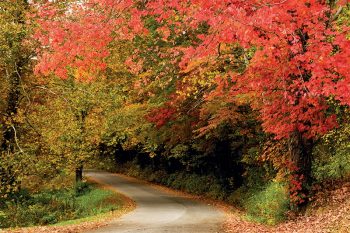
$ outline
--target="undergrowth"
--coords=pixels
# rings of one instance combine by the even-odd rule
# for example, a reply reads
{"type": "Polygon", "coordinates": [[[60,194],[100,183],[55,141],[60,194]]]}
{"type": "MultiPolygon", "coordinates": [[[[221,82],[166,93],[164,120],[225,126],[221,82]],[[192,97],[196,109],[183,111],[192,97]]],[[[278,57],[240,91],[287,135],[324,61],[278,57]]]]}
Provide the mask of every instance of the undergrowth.
{"type": "Polygon", "coordinates": [[[15,196],[10,199],[1,202],[0,215],[0,228],[17,227],[23,227],[39,225],[49,225],[64,221],[88,217],[104,213],[115,210],[120,209],[123,203],[120,197],[112,191],[99,188],[96,185],[88,183],[82,183],[75,188],[55,190],[46,190],[33,194],[23,190],[15,196]]]}
{"type": "Polygon", "coordinates": [[[285,184],[276,182],[271,182],[264,186],[262,190],[257,191],[251,193],[251,196],[246,199],[243,204],[247,212],[247,218],[254,221],[262,223],[266,223],[270,225],[274,225],[283,221],[287,218],[285,215],[289,209],[288,189],[285,184]]]}
{"type": "Polygon", "coordinates": [[[190,193],[198,195],[203,195],[209,198],[220,200],[225,200],[228,194],[225,190],[219,179],[212,175],[203,176],[196,174],[183,171],[176,172],[172,173],[168,173],[163,170],[154,170],[150,168],[146,168],[142,169],[137,166],[128,164],[129,165],[119,169],[116,171],[130,176],[135,177],[155,183],[160,184],[176,189],[190,193]]]}

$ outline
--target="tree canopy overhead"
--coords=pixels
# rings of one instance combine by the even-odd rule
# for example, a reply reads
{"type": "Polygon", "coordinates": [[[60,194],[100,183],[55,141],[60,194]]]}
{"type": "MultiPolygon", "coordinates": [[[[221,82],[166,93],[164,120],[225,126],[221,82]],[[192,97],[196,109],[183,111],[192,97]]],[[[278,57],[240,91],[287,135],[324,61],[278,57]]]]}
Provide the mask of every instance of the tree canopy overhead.
{"type": "Polygon", "coordinates": [[[152,16],[161,24],[160,30],[164,40],[171,39],[169,32],[185,34],[205,24],[210,28],[206,32],[195,35],[198,39],[195,43],[175,45],[172,49],[183,53],[180,68],[185,69],[193,63],[206,57],[215,63],[220,55],[222,45],[238,43],[242,47],[247,67],[242,73],[231,73],[230,81],[236,83],[231,88],[230,95],[234,98],[240,98],[244,95],[248,95],[252,106],[260,111],[264,129],[280,138],[288,137],[296,131],[309,138],[323,134],[337,125],[335,114],[330,111],[329,100],[333,98],[343,105],[350,105],[349,74],[348,70],[350,41],[346,39],[348,25],[338,25],[335,21],[345,2],[307,1],[159,1],[150,1],[143,4],[131,1],[100,1],[95,0],[68,4],[64,10],[54,4],[42,5],[40,9],[40,23],[42,31],[36,35],[46,49],[41,55],[37,71],[46,74],[53,72],[63,79],[72,68],[79,78],[85,72],[92,74],[105,68],[104,60],[108,55],[108,46],[113,39],[130,39],[142,32],[147,32],[143,19],[152,16]],[[254,47],[254,55],[248,60],[247,51],[254,47]]]}
{"type": "MultiPolygon", "coordinates": [[[[124,155],[136,151],[141,161],[152,161],[166,167],[170,164],[199,173],[210,169],[232,188],[241,185],[252,167],[265,168],[261,163],[267,162],[279,171],[286,169],[284,179],[290,182],[290,194],[303,193],[299,197],[304,201],[311,182],[312,158],[322,143],[328,140],[327,132],[344,141],[348,130],[348,114],[350,102],[350,77],[349,2],[344,0],[120,0],[17,1],[17,5],[8,0],[0,3],[0,25],[4,32],[0,37],[0,71],[6,79],[5,85],[1,87],[0,99],[2,156],[8,159],[13,155],[51,161],[32,164],[37,171],[41,165],[46,177],[50,167],[57,166],[58,170],[74,166],[81,177],[82,166],[93,158],[107,155],[117,158],[119,153],[124,155]],[[32,141],[28,135],[36,135],[32,141]]],[[[0,164],[0,171],[8,172],[17,169],[0,164]]],[[[317,164],[323,163],[323,157],[318,156],[317,164]]],[[[332,168],[338,165],[339,155],[333,164],[332,168]]],[[[339,154],[345,154],[345,149],[339,149],[339,154]]],[[[343,148],[348,144],[338,142],[343,148]]]]}

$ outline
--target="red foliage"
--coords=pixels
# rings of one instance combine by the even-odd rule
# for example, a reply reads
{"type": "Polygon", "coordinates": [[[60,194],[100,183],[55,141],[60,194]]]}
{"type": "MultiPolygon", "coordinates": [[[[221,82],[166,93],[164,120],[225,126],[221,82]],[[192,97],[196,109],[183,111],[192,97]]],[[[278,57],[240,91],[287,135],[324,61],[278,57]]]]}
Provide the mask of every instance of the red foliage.
{"type": "Polygon", "coordinates": [[[240,43],[244,48],[256,47],[256,52],[247,69],[244,73],[236,76],[237,84],[232,91],[233,95],[250,94],[252,106],[260,111],[264,129],[268,132],[275,134],[277,139],[289,137],[292,132],[298,131],[308,138],[315,137],[337,126],[336,116],[329,112],[328,98],[333,97],[341,104],[350,105],[349,78],[348,65],[350,61],[350,42],[345,36],[348,31],[345,27],[341,30],[335,30],[333,26],[332,17],[333,10],[324,1],[312,0],[308,1],[292,0],[287,1],[277,0],[251,0],[247,1],[239,0],[210,0],[174,1],[156,0],[148,4],[149,11],[161,21],[170,20],[172,15],[183,14],[184,22],[189,27],[196,28],[201,22],[205,22],[211,27],[208,34],[199,36],[201,43],[196,47],[181,48],[185,53],[182,64],[185,68],[188,61],[217,54],[217,48],[220,43],[240,43]]]}
{"type": "Polygon", "coordinates": [[[154,109],[149,113],[146,117],[147,120],[153,123],[159,128],[166,124],[169,121],[174,118],[174,114],[176,113],[176,109],[175,109],[170,106],[165,106],[167,107],[162,107],[154,109]]]}
{"type": "Polygon", "coordinates": [[[71,2],[65,7],[56,2],[50,2],[37,5],[38,12],[35,16],[39,27],[36,32],[35,37],[41,44],[38,54],[39,61],[35,70],[37,74],[49,75],[51,73],[65,80],[68,76],[68,70],[75,71],[75,78],[86,79],[92,79],[102,70],[106,68],[105,58],[109,55],[109,51],[108,47],[109,43],[115,39],[131,39],[135,33],[141,33],[141,14],[138,14],[136,8],[129,12],[134,1],[128,0],[121,1],[103,0],[90,0],[86,1],[71,2]],[[134,17],[127,17],[132,14],[134,17]]]}
{"type": "Polygon", "coordinates": [[[298,173],[299,169],[292,161],[288,160],[284,162],[284,166],[288,171],[287,181],[289,182],[289,194],[290,200],[293,205],[297,206],[305,202],[306,200],[306,196],[304,191],[306,187],[303,187],[305,179],[304,175],[298,173]]]}
{"type": "Polygon", "coordinates": [[[291,175],[290,174],[289,180],[290,184],[289,182],[290,187],[289,189],[290,197],[290,201],[295,205],[299,205],[305,202],[306,195],[304,194],[302,185],[303,183],[304,178],[303,175],[295,174],[291,175]]]}
{"type": "MultiPolygon", "coordinates": [[[[142,16],[149,14],[155,16],[158,21],[165,22],[181,17],[181,21],[173,22],[175,32],[186,33],[183,28],[195,29],[203,22],[210,26],[208,33],[199,35],[200,42],[195,46],[175,48],[184,53],[181,65],[184,69],[189,61],[205,57],[217,56],[218,46],[222,43],[238,43],[245,48],[255,47],[256,51],[245,72],[230,77],[238,82],[230,92],[233,98],[242,94],[250,96],[252,108],[260,111],[260,115],[265,131],[275,134],[277,139],[289,137],[292,132],[299,131],[304,137],[311,138],[318,136],[337,126],[336,116],[330,111],[329,98],[333,98],[341,104],[350,106],[350,74],[347,69],[350,62],[350,41],[345,38],[349,28],[335,29],[332,16],[337,9],[330,8],[326,1],[312,0],[305,1],[293,0],[195,0],[188,1],[176,0],[158,0],[148,1],[142,12],[133,6],[134,1],[130,0],[119,1],[107,0],[90,0],[72,4],[64,11],[52,4],[39,5],[39,24],[41,29],[36,35],[42,46],[36,71],[43,74],[53,73],[62,78],[67,78],[67,67],[78,71],[78,76],[92,78],[94,74],[105,68],[104,58],[108,57],[108,45],[114,38],[131,39],[133,35],[145,31],[142,24],[142,16]]],[[[160,111],[166,120],[172,112],[164,109],[160,111]]],[[[160,119],[153,119],[157,122],[163,123],[160,119]]],[[[345,4],[341,0],[338,5],[345,4]]]]}

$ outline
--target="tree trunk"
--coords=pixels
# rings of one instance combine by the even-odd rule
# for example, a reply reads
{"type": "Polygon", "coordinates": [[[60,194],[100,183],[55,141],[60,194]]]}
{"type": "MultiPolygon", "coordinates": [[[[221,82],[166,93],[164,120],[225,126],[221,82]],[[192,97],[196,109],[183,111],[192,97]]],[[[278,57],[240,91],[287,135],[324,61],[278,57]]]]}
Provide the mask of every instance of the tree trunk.
{"type": "Polygon", "coordinates": [[[314,144],[312,139],[305,139],[300,132],[295,132],[291,137],[289,141],[289,149],[290,157],[297,170],[293,173],[299,177],[304,177],[300,180],[303,188],[300,191],[301,194],[305,195],[304,201],[299,205],[304,207],[307,203],[310,188],[312,181],[311,173],[312,163],[312,152],[314,144]]]}
{"type": "MultiPolygon", "coordinates": [[[[17,124],[14,118],[17,114],[19,105],[20,95],[20,74],[13,72],[10,77],[9,84],[9,92],[7,98],[7,106],[5,112],[5,117],[3,126],[2,131],[2,139],[0,142],[0,152],[3,152],[2,156],[5,156],[3,159],[15,152],[17,136],[15,131],[17,128],[17,124]]],[[[12,166],[2,166],[0,163],[0,186],[3,186],[0,189],[0,195],[8,193],[12,193],[20,186],[15,174],[12,166]]],[[[20,66],[16,68],[21,68],[20,66]]]]}
{"type": "Polygon", "coordinates": [[[83,178],[83,165],[81,165],[77,167],[75,171],[76,184],[81,183],[83,178]]]}
{"type": "Polygon", "coordinates": [[[7,100],[7,104],[6,113],[5,111],[6,118],[3,130],[3,135],[1,145],[1,149],[4,151],[9,152],[13,152],[15,148],[15,142],[16,138],[15,132],[13,128],[16,128],[16,123],[13,119],[13,117],[17,115],[18,107],[19,107],[20,91],[20,79],[19,74],[13,73],[10,78],[9,92],[7,100]]]}
{"type": "MultiPolygon", "coordinates": [[[[0,136],[0,146],[1,160],[5,160],[15,152],[18,145],[17,136],[18,130],[18,124],[15,118],[18,112],[19,104],[21,96],[20,85],[22,76],[28,63],[28,53],[23,47],[22,43],[27,36],[26,31],[21,29],[22,26],[26,28],[26,16],[29,5],[28,0],[24,0],[20,1],[13,1],[13,8],[2,7],[1,15],[9,18],[9,23],[18,25],[21,31],[15,32],[15,35],[11,36],[7,42],[8,51],[5,53],[9,55],[9,59],[5,64],[3,71],[8,80],[9,88],[6,100],[7,101],[5,110],[2,115],[4,116],[0,136]]],[[[0,192],[11,193],[20,188],[19,182],[14,171],[15,169],[11,166],[5,166],[0,164],[0,192]]],[[[7,50],[5,45],[5,51],[7,50]]]]}

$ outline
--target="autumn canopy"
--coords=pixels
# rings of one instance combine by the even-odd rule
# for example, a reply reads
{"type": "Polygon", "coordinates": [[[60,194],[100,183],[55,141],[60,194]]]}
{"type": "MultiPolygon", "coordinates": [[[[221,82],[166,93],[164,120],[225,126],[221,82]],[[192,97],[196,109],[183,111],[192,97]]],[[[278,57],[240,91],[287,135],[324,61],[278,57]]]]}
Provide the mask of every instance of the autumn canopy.
{"type": "Polygon", "coordinates": [[[245,55],[243,62],[248,66],[243,72],[238,73],[230,72],[230,76],[218,82],[231,82],[229,94],[232,99],[248,98],[253,108],[259,110],[265,131],[275,134],[277,139],[288,137],[295,132],[299,132],[306,138],[318,137],[337,125],[336,117],[329,107],[329,102],[333,100],[342,105],[350,105],[350,75],[348,71],[350,43],[346,38],[349,28],[336,25],[337,12],[346,2],[338,2],[336,6],[331,7],[323,1],[316,0],[306,1],[286,1],[280,0],[270,1],[235,1],[231,0],[195,1],[172,1],[158,0],[146,2],[95,0],[69,4],[63,10],[53,3],[41,5],[38,13],[40,28],[36,35],[42,46],[39,63],[36,68],[37,73],[47,75],[51,73],[66,79],[69,72],[73,72],[78,79],[91,79],[106,68],[104,61],[109,55],[108,46],[113,40],[130,39],[147,31],[141,19],[153,15],[162,26],[159,30],[165,40],[171,37],[169,33],[186,34],[204,24],[208,27],[207,32],[196,34],[197,40],[194,44],[175,46],[170,52],[182,53],[180,67],[184,70],[194,62],[203,60],[215,64],[222,45],[237,44],[245,51],[255,50],[251,60],[245,55]]]}
{"type": "MultiPolygon", "coordinates": [[[[322,183],[347,180],[350,175],[350,119],[349,115],[350,99],[350,3],[346,0],[44,0],[0,0],[0,90],[0,226],[4,220],[2,212],[10,213],[25,190],[34,195],[42,190],[71,188],[79,190],[85,167],[99,167],[139,177],[175,188],[236,204],[258,216],[265,215],[265,222],[283,219],[289,210],[299,210],[306,206],[322,183]],[[280,213],[271,218],[270,209],[280,213]],[[274,208],[275,201],[282,205],[274,208]],[[72,183],[60,181],[68,178],[72,183]]],[[[7,220],[8,226],[18,226],[7,220]]]]}

